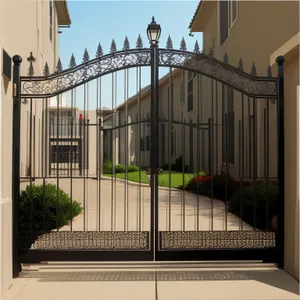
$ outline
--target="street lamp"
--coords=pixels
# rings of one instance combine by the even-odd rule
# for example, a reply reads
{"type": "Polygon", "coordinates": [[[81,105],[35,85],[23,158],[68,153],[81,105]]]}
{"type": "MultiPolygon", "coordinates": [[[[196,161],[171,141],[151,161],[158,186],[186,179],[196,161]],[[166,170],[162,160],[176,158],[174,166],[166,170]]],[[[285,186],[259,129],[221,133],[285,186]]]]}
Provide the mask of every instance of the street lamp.
{"type": "Polygon", "coordinates": [[[158,215],[158,185],[156,184],[158,180],[159,160],[158,162],[159,144],[158,145],[159,137],[159,82],[158,84],[159,76],[159,57],[158,44],[161,32],[161,26],[155,22],[155,18],[152,16],[152,22],[148,25],[147,30],[147,35],[150,43],[151,53],[151,103],[150,134],[151,138],[150,149],[150,178],[151,200],[151,248],[155,250],[155,247],[158,243],[158,217],[154,217],[158,215]]]}
{"type": "Polygon", "coordinates": [[[155,22],[155,19],[153,15],[152,20],[152,21],[148,26],[147,30],[147,34],[150,44],[152,44],[157,45],[161,34],[161,29],[160,25],[155,22]]]}

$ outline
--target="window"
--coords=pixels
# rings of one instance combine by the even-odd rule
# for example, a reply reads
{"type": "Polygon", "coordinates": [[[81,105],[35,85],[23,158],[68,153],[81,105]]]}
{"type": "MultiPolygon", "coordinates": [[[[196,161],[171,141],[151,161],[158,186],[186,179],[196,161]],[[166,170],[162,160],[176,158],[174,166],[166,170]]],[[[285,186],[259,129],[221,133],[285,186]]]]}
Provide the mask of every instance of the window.
{"type": "Polygon", "coordinates": [[[223,93],[223,142],[222,140],[223,148],[223,163],[227,163],[234,164],[234,154],[235,150],[234,145],[235,127],[234,110],[234,92],[233,88],[226,86],[224,86],[223,93]]]}
{"type": "Polygon", "coordinates": [[[144,148],[144,138],[141,137],[140,140],[140,151],[145,151],[144,148]]]}
{"type": "Polygon", "coordinates": [[[53,163],[79,163],[79,149],[78,145],[51,145],[51,151],[50,162],[53,163]]]}
{"type": "Polygon", "coordinates": [[[222,45],[227,39],[229,35],[229,30],[232,26],[237,18],[237,0],[228,0],[226,1],[220,1],[220,19],[219,17],[220,22],[219,27],[220,25],[220,44],[222,45]]]}
{"type": "Polygon", "coordinates": [[[188,74],[188,112],[192,111],[193,109],[193,85],[194,73],[189,71],[188,74]]]}
{"type": "Polygon", "coordinates": [[[180,102],[181,104],[184,103],[184,91],[183,84],[181,81],[180,88],[180,94],[181,92],[180,96],[181,94],[180,102]]]}
{"type": "Polygon", "coordinates": [[[50,21],[50,29],[49,27],[50,33],[50,41],[54,40],[53,39],[53,0],[51,0],[49,1],[50,9],[49,13],[50,21]]]}
{"type": "Polygon", "coordinates": [[[150,137],[149,134],[146,138],[146,151],[150,151],[150,137]]]}

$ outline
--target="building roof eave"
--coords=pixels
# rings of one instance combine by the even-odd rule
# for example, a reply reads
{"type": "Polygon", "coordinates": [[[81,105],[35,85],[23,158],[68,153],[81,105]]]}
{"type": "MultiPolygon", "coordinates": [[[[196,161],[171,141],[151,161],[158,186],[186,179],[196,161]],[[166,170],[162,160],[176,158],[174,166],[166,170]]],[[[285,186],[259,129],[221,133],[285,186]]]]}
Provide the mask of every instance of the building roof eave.
{"type": "Polygon", "coordinates": [[[71,25],[71,20],[69,11],[68,7],[67,0],[65,0],[57,1],[59,0],[55,1],[56,8],[57,12],[58,20],[58,25],[63,26],[67,26],[71,25]]]}

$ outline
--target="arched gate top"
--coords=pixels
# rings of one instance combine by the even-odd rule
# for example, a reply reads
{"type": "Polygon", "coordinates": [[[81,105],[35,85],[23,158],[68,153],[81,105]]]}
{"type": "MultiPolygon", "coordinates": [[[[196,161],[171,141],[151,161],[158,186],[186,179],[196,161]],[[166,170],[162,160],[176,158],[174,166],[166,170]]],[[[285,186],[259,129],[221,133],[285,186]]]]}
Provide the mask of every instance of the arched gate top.
{"type": "MultiPolygon", "coordinates": [[[[141,49],[134,49],[118,51],[99,57],[77,66],[63,71],[59,73],[54,73],[48,76],[41,76],[21,77],[21,98],[40,98],[53,97],[102,76],[121,70],[135,67],[150,66],[151,62],[151,49],[147,48],[141,49]]],[[[158,49],[159,57],[159,66],[178,68],[198,73],[214,79],[228,85],[245,94],[251,97],[264,98],[273,98],[277,97],[277,79],[273,77],[255,77],[244,72],[234,67],[203,54],[180,50],[168,49],[158,49]]]]}

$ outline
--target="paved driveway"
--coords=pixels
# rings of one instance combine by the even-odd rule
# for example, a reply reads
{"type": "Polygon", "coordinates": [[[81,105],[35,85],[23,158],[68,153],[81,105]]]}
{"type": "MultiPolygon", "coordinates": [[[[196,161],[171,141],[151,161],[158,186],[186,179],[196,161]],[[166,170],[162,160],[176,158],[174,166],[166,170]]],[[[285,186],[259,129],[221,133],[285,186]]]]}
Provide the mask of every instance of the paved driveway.
{"type": "MultiPolygon", "coordinates": [[[[141,230],[148,231],[150,228],[150,187],[144,184],[130,183],[118,179],[104,178],[98,181],[91,179],[73,179],[72,183],[73,199],[81,202],[84,209],[83,213],[72,221],[72,227],[73,231],[108,231],[112,230],[117,231],[124,231],[122,230],[135,231],[141,230]]],[[[242,221],[236,216],[230,213],[226,213],[226,208],[224,202],[217,200],[212,200],[206,197],[174,189],[164,188],[159,188],[159,230],[162,231],[166,230],[177,231],[183,230],[192,231],[199,229],[200,231],[225,230],[250,230],[252,227],[242,221]]],[[[70,195],[71,183],[70,179],[60,179],[58,183],[60,188],[70,195]]],[[[62,227],[60,230],[70,231],[70,225],[62,227]]],[[[47,181],[57,184],[57,179],[47,181]]],[[[42,183],[37,180],[36,184],[42,183]]]]}

